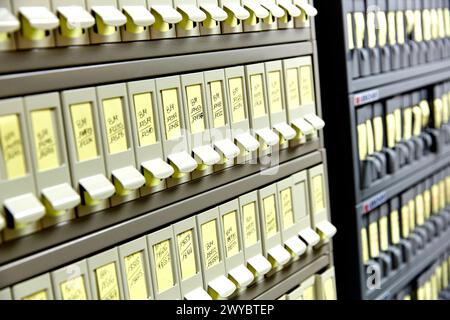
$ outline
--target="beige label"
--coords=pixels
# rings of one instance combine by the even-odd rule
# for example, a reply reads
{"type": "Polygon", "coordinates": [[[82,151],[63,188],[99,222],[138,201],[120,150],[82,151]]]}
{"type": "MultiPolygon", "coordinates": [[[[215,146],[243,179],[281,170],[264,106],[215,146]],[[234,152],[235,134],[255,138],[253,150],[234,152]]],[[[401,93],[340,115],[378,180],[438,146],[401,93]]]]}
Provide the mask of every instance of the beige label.
{"type": "Polygon", "coordinates": [[[347,25],[347,32],[348,48],[349,50],[353,50],[355,48],[353,30],[353,20],[352,13],[347,13],[346,17],[347,25]]]}
{"type": "Polygon", "coordinates": [[[415,203],[415,208],[417,224],[421,226],[424,222],[424,204],[423,197],[420,193],[420,195],[416,196],[415,203]]]}
{"type": "Polygon", "coordinates": [[[445,185],[446,193],[446,203],[449,204],[450,204],[450,176],[448,176],[445,178],[445,182],[446,186],[445,185]]]}
{"type": "Polygon", "coordinates": [[[314,286],[310,286],[306,288],[305,288],[303,292],[303,300],[314,300],[316,299],[315,295],[315,291],[314,286]]]}
{"type": "Polygon", "coordinates": [[[179,256],[179,261],[181,274],[181,278],[183,281],[192,277],[197,274],[196,255],[194,244],[194,237],[193,228],[183,232],[177,235],[177,240],[179,256]]]}
{"type": "Polygon", "coordinates": [[[373,48],[377,45],[376,38],[376,24],[375,19],[376,21],[376,15],[374,11],[368,11],[366,15],[367,17],[366,23],[367,29],[367,38],[368,46],[369,48],[373,48]]]}
{"type": "Polygon", "coordinates": [[[219,245],[218,241],[217,226],[216,220],[215,219],[201,225],[201,230],[203,246],[203,253],[204,259],[205,269],[208,269],[218,264],[219,264],[220,260],[219,245]]]}
{"type": "Polygon", "coordinates": [[[412,134],[412,112],[411,108],[405,108],[403,111],[403,136],[405,140],[409,140],[411,138],[412,134]]]}
{"type": "Polygon", "coordinates": [[[374,133],[375,151],[379,152],[383,149],[384,137],[383,121],[381,117],[382,116],[378,116],[373,119],[374,133]]]}
{"type": "Polygon", "coordinates": [[[149,298],[147,287],[147,282],[144,264],[143,256],[143,252],[139,251],[125,257],[124,256],[124,261],[125,273],[129,296],[130,300],[145,300],[149,298]]]}
{"type": "Polygon", "coordinates": [[[423,39],[426,41],[430,41],[432,37],[432,33],[431,26],[432,25],[430,12],[428,9],[424,9],[422,12],[423,26],[423,39]]]}
{"type": "Polygon", "coordinates": [[[170,240],[165,240],[157,244],[153,245],[153,252],[155,263],[155,270],[157,290],[158,293],[161,293],[173,287],[175,284],[174,276],[172,266],[172,256],[170,240]]]}
{"type": "Polygon", "coordinates": [[[57,140],[55,132],[54,120],[54,110],[50,109],[32,111],[30,115],[31,119],[32,134],[35,147],[37,166],[39,171],[43,171],[56,168],[60,166],[59,160],[57,140]]]}
{"type": "Polygon", "coordinates": [[[436,98],[434,101],[434,128],[438,129],[439,128],[441,127],[442,123],[442,116],[443,104],[441,99],[440,98],[436,98]]]}
{"type": "Polygon", "coordinates": [[[399,219],[398,212],[399,211],[395,210],[391,212],[390,217],[391,235],[392,243],[394,244],[398,244],[400,240],[400,236],[399,219]]]}
{"type": "Polygon", "coordinates": [[[409,235],[410,231],[410,227],[409,222],[410,224],[410,218],[409,216],[410,214],[408,205],[404,205],[401,209],[401,226],[402,236],[403,238],[407,238],[409,235]]]}
{"type": "Polygon", "coordinates": [[[380,217],[379,222],[380,242],[380,248],[383,252],[384,251],[388,250],[389,242],[388,220],[387,216],[382,216],[384,217],[380,217]]]}
{"type": "Polygon", "coordinates": [[[439,206],[440,210],[443,210],[445,208],[446,204],[446,197],[445,188],[445,184],[444,180],[441,180],[439,183],[439,206]]]}
{"type": "Polygon", "coordinates": [[[229,86],[230,101],[231,103],[230,107],[231,109],[231,115],[233,123],[237,123],[242,121],[246,119],[245,104],[243,90],[243,84],[242,77],[237,77],[235,78],[231,78],[228,80],[229,86]]]}
{"type": "Polygon", "coordinates": [[[250,75],[251,90],[253,117],[253,118],[257,118],[266,115],[265,100],[264,101],[263,75],[261,74],[250,75]]]}
{"type": "Polygon", "coordinates": [[[396,142],[400,142],[402,139],[402,113],[400,108],[399,108],[394,111],[395,125],[395,140],[396,142]]]}
{"type": "Polygon", "coordinates": [[[428,125],[430,113],[430,108],[428,102],[429,101],[423,100],[419,103],[419,107],[421,108],[422,114],[422,127],[426,127],[428,125]]]}
{"type": "Polygon", "coordinates": [[[80,104],[75,104],[70,106],[71,117],[72,123],[73,133],[77,152],[78,160],[79,162],[90,160],[95,158],[98,156],[96,135],[92,111],[92,103],[82,103],[80,104]]]}
{"type": "Polygon", "coordinates": [[[441,8],[440,7],[437,11],[438,17],[439,38],[445,38],[446,34],[445,25],[444,10],[441,8]]]}
{"type": "Polygon", "coordinates": [[[387,136],[387,140],[388,146],[389,148],[393,148],[395,145],[395,118],[393,114],[391,113],[387,115],[386,116],[387,136]]]}
{"type": "Polygon", "coordinates": [[[268,73],[268,94],[270,103],[270,107],[271,113],[283,112],[282,90],[281,83],[281,72],[279,71],[272,71],[268,73]]]}
{"type": "Polygon", "coordinates": [[[379,11],[380,12],[377,12],[378,29],[377,27],[378,35],[378,43],[380,47],[384,47],[387,43],[388,39],[388,28],[386,14],[385,12],[379,11]]]}
{"type": "Polygon", "coordinates": [[[231,257],[239,253],[240,250],[239,245],[238,231],[237,220],[237,214],[235,210],[226,214],[222,216],[223,222],[223,233],[225,245],[225,251],[226,257],[231,257]]]}
{"type": "Polygon", "coordinates": [[[422,124],[422,111],[420,107],[418,106],[414,106],[413,109],[413,134],[414,136],[418,136],[421,132],[422,124]]]}
{"type": "Polygon", "coordinates": [[[369,155],[373,154],[375,150],[374,141],[374,136],[372,127],[372,123],[370,119],[366,121],[367,139],[367,151],[369,155]]]}
{"type": "Polygon", "coordinates": [[[138,136],[139,146],[146,146],[154,144],[157,142],[155,120],[153,109],[153,102],[152,93],[143,93],[141,94],[137,94],[133,96],[137,132],[138,136]]]}
{"type": "Polygon", "coordinates": [[[63,301],[64,300],[87,300],[87,296],[86,291],[84,276],[81,275],[69,280],[60,283],[60,287],[63,301]]]}
{"type": "Polygon", "coordinates": [[[420,10],[416,10],[414,13],[414,38],[416,42],[420,42],[423,40],[422,21],[421,11],[420,10]]]}
{"type": "Polygon", "coordinates": [[[116,264],[113,262],[110,263],[96,269],[95,271],[99,300],[120,300],[120,295],[118,282],[116,268],[116,264]]]}
{"type": "Polygon", "coordinates": [[[389,43],[390,45],[394,45],[397,43],[396,24],[396,16],[395,12],[389,12],[388,15],[388,31],[389,43]]]}
{"type": "Polygon", "coordinates": [[[298,69],[296,68],[292,68],[287,70],[286,74],[287,78],[287,97],[288,109],[292,109],[296,108],[300,106],[299,82],[298,75],[298,69]]]}
{"type": "Polygon", "coordinates": [[[431,213],[431,191],[429,190],[425,190],[423,194],[424,198],[424,211],[425,219],[427,219],[430,217],[431,213]]]}
{"type": "Polygon", "coordinates": [[[43,290],[38,292],[37,292],[27,296],[21,299],[24,300],[48,300],[48,297],[47,290],[43,290]]]}
{"type": "Polygon", "coordinates": [[[369,226],[370,246],[371,257],[378,257],[379,253],[379,244],[378,225],[376,221],[374,222],[372,222],[369,226]]]}
{"type": "Polygon", "coordinates": [[[20,125],[19,120],[19,115],[15,114],[0,117],[0,144],[5,165],[6,177],[9,179],[14,179],[26,175],[26,168],[24,150],[20,125]]]}
{"type": "Polygon", "coordinates": [[[404,14],[402,11],[398,11],[396,12],[397,34],[397,43],[400,44],[404,44],[405,42],[405,35],[404,18],[404,14]]]}
{"type": "Polygon", "coordinates": [[[409,225],[410,231],[413,231],[415,227],[415,202],[412,198],[408,203],[409,209],[409,225]]]}
{"type": "Polygon", "coordinates": [[[439,18],[436,10],[432,8],[431,13],[431,27],[432,39],[438,39],[439,37],[439,18]]]}
{"type": "Polygon", "coordinates": [[[438,212],[439,210],[439,189],[437,184],[434,184],[431,189],[431,197],[432,213],[434,214],[438,212]]]}
{"type": "Polygon", "coordinates": [[[366,228],[362,228],[361,231],[361,241],[362,257],[363,263],[366,264],[369,259],[369,252],[368,239],[367,232],[366,228]]]}
{"type": "Polygon", "coordinates": [[[213,121],[214,128],[219,128],[225,126],[226,123],[225,118],[225,107],[224,103],[223,94],[222,81],[214,81],[210,83],[210,90],[213,121]]]}
{"type": "Polygon", "coordinates": [[[294,218],[292,202],[292,195],[291,188],[289,187],[280,192],[281,210],[283,221],[283,226],[284,230],[286,230],[291,226],[294,224],[294,218]]]}
{"type": "Polygon", "coordinates": [[[188,113],[189,115],[190,129],[192,134],[200,133],[205,130],[205,116],[203,104],[202,91],[202,86],[199,84],[193,85],[185,87],[186,92],[188,113]]]}
{"type": "Polygon", "coordinates": [[[247,248],[258,242],[257,226],[256,213],[256,202],[252,202],[247,204],[242,207],[243,219],[243,226],[244,244],[246,248],[247,248]]]}
{"type": "Polygon", "coordinates": [[[103,110],[106,132],[108,148],[110,154],[114,154],[126,151],[128,150],[128,146],[127,142],[125,122],[123,110],[122,99],[120,98],[114,98],[112,99],[103,100],[103,110]]]}
{"type": "Polygon", "coordinates": [[[265,225],[266,237],[268,238],[276,234],[278,230],[278,228],[276,216],[276,210],[275,195],[271,195],[263,199],[263,207],[265,219],[265,225]]]}
{"type": "Polygon", "coordinates": [[[178,95],[178,91],[176,88],[163,90],[162,89],[161,93],[163,108],[164,120],[166,139],[171,140],[181,137],[181,128],[180,115],[178,95]]]}
{"type": "Polygon", "coordinates": [[[324,284],[324,288],[325,300],[336,300],[336,291],[335,287],[334,280],[333,278],[329,278],[325,280],[324,284]]]}
{"type": "Polygon", "coordinates": [[[314,214],[320,213],[324,208],[325,210],[325,202],[323,188],[323,179],[322,174],[321,174],[314,176],[312,179],[312,196],[313,202],[314,214]]]}
{"type": "Polygon", "coordinates": [[[444,13],[445,29],[445,33],[448,38],[450,35],[450,11],[447,7],[445,10],[444,8],[444,13]]]}
{"type": "Polygon", "coordinates": [[[355,12],[354,14],[355,28],[355,42],[356,48],[360,49],[364,47],[364,43],[365,27],[366,23],[365,22],[364,13],[362,12],[355,12]]]}
{"type": "Polygon", "coordinates": [[[300,89],[301,101],[302,105],[310,104],[314,103],[314,94],[313,90],[314,87],[312,73],[312,69],[310,65],[306,65],[308,66],[301,66],[300,69],[300,89]]]}

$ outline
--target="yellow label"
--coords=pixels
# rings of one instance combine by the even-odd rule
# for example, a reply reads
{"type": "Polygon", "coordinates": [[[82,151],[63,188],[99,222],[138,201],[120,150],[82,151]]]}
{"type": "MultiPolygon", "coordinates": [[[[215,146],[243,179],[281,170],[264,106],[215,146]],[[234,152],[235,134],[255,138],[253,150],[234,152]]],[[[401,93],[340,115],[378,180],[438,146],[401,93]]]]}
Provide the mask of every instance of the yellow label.
{"type": "Polygon", "coordinates": [[[410,206],[406,205],[401,208],[401,222],[402,236],[403,238],[407,238],[409,236],[410,228],[410,224],[409,226],[410,221],[409,212],[409,207],[410,206]]]}
{"type": "Polygon", "coordinates": [[[445,208],[446,204],[446,197],[445,188],[445,184],[444,180],[441,180],[439,183],[439,207],[441,210],[445,208]]]}
{"type": "Polygon", "coordinates": [[[427,300],[431,300],[432,298],[432,289],[431,280],[429,280],[425,285],[425,299],[427,300]]]}
{"type": "Polygon", "coordinates": [[[187,104],[188,111],[189,115],[190,129],[192,134],[200,133],[205,130],[205,116],[203,104],[202,91],[202,87],[199,83],[195,85],[188,86],[184,89],[186,90],[187,104]]]}
{"type": "Polygon", "coordinates": [[[346,17],[347,25],[347,32],[348,48],[349,50],[353,50],[355,46],[354,42],[353,27],[353,20],[352,13],[347,13],[346,17]]]}
{"type": "Polygon", "coordinates": [[[422,111],[420,107],[418,106],[414,106],[412,110],[413,112],[413,120],[414,118],[413,125],[413,130],[412,128],[413,134],[414,136],[418,136],[421,132],[422,124],[422,111]]]}
{"type": "Polygon", "coordinates": [[[388,31],[389,43],[390,45],[394,45],[397,43],[396,32],[396,17],[395,12],[388,12],[388,18],[387,16],[388,22],[388,31]]]}
{"type": "Polygon", "coordinates": [[[431,197],[432,213],[434,214],[438,212],[439,210],[439,189],[437,184],[434,184],[431,189],[431,197]]]}
{"type": "Polygon", "coordinates": [[[412,34],[414,30],[414,26],[415,18],[414,11],[410,10],[408,10],[405,12],[406,20],[406,31],[408,35],[412,34]]]}
{"type": "Polygon", "coordinates": [[[253,118],[257,118],[266,115],[265,103],[264,96],[263,79],[263,75],[261,74],[250,75],[251,90],[253,117],[253,118]]]}
{"type": "Polygon", "coordinates": [[[412,112],[411,108],[405,108],[403,111],[403,136],[405,140],[409,140],[411,138],[412,132],[412,112]]]}
{"type": "Polygon", "coordinates": [[[60,282],[60,287],[63,301],[64,300],[87,300],[86,288],[85,285],[84,276],[78,276],[76,277],[68,280],[61,283],[60,282]]]}
{"type": "Polygon", "coordinates": [[[448,122],[449,118],[449,101],[447,93],[442,96],[443,109],[442,107],[442,114],[443,122],[446,123],[448,122]]]}
{"type": "Polygon", "coordinates": [[[408,203],[409,209],[409,223],[410,231],[413,231],[415,227],[415,204],[414,200],[410,200],[408,203]]]}
{"type": "Polygon", "coordinates": [[[177,241],[179,256],[179,261],[181,274],[181,278],[183,281],[192,277],[197,274],[196,258],[196,254],[194,244],[194,238],[193,229],[188,230],[183,232],[177,235],[177,241]]]}
{"type": "Polygon", "coordinates": [[[438,39],[439,37],[439,27],[438,23],[439,23],[437,11],[434,9],[432,9],[431,12],[431,27],[432,39],[438,39]]]}
{"type": "Polygon", "coordinates": [[[427,100],[422,100],[419,104],[420,109],[421,107],[422,115],[422,127],[426,127],[428,125],[430,113],[430,108],[427,100]]]}
{"type": "Polygon", "coordinates": [[[378,33],[378,43],[380,47],[384,47],[387,43],[387,37],[388,31],[387,20],[385,12],[379,11],[377,13],[378,29],[377,27],[378,33]]]}
{"type": "Polygon", "coordinates": [[[276,216],[276,210],[275,195],[271,195],[263,199],[263,207],[265,219],[265,225],[266,237],[268,238],[276,234],[278,230],[278,228],[276,216]]]}
{"type": "Polygon", "coordinates": [[[450,176],[448,176],[445,178],[445,182],[446,186],[445,185],[446,193],[446,203],[449,204],[450,204],[450,176]]]}
{"type": "Polygon", "coordinates": [[[325,280],[324,285],[324,296],[325,300],[336,300],[336,292],[333,278],[329,278],[325,280]]]}
{"type": "Polygon", "coordinates": [[[237,123],[246,119],[245,105],[243,91],[243,84],[242,77],[237,77],[235,78],[231,78],[228,80],[231,106],[231,115],[233,123],[237,123]]]}
{"type": "Polygon", "coordinates": [[[415,208],[417,224],[421,226],[424,222],[424,204],[423,197],[420,193],[417,197],[416,195],[415,204],[415,208]]]}
{"type": "Polygon", "coordinates": [[[287,70],[286,74],[287,78],[287,97],[288,109],[292,109],[296,108],[300,106],[299,82],[298,75],[298,69],[296,68],[292,68],[287,70]]]}
{"type": "Polygon", "coordinates": [[[225,126],[226,123],[225,118],[225,107],[223,97],[222,81],[214,81],[210,83],[210,87],[211,103],[213,115],[213,124],[214,128],[219,128],[225,126]]]}
{"type": "Polygon", "coordinates": [[[395,145],[395,119],[394,114],[390,113],[391,114],[386,115],[387,135],[387,143],[389,148],[393,148],[395,145]]]}
{"type": "Polygon", "coordinates": [[[380,217],[379,222],[380,242],[380,247],[382,251],[384,251],[388,250],[389,243],[388,236],[389,238],[388,229],[388,220],[387,216],[382,216],[384,217],[380,217]]]}
{"type": "Polygon", "coordinates": [[[368,241],[367,232],[366,228],[362,228],[361,231],[361,242],[362,256],[363,262],[365,265],[369,259],[369,250],[368,241]]]}
{"type": "Polygon", "coordinates": [[[74,137],[78,156],[78,161],[84,161],[96,158],[98,155],[97,148],[96,133],[95,131],[91,103],[83,103],[79,104],[71,105],[70,108],[73,132],[74,137]]]}
{"type": "Polygon", "coordinates": [[[97,287],[98,292],[99,300],[120,300],[120,295],[115,262],[110,263],[96,269],[95,271],[97,287]]]}
{"type": "Polygon", "coordinates": [[[449,272],[448,265],[447,261],[444,260],[442,264],[442,283],[443,287],[447,287],[449,283],[449,272]]]}
{"type": "Polygon", "coordinates": [[[106,132],[108,148],[110,154],[114,154],[126,151],[128,148],[126,133],[125,121],[123,111],[122,98],[113,98],[109,99],[103,100],[103,110],[106,132]]]}
{"type": "Polygon", "coordinates": [[[31,118],[32,132],[35,148],[38,171],[43,171],[59,167],[59,156],[54,124],[54,110],[51,109],[31,111],[31,118]]]}
{"type": "Polygon", "coordinates": [[[379,244],[378,229],[378,225],[376,221],[374,222],[372,222],[369,226],[370,246],[371,257],[377,257],[379,254],[379,244]]]}
{"type": "Polygon", "coordinates": [[[256,213],[256,206],[255,201],[247,204],[242,207],[243,219],[243,227],[244,243],[246,248],[247,248],[258,242],[257,226],[256,213]]]}
{"type": "Polygon", "coordinates": [[[286,230],[291,226],[294,224],[294,218],[292,202],[292,192],[290,187],[288,187],[280,192],[281,210],[283,220],[283,224],[284,230],[286,230]]]}
{"type": "Polygon", "coordinates": [[[443,104],[441,99],[440,98],[436,98],[434,101],[434,128],[440,128],[442,124],[442,114],[443,104]]]}
{"type": "Polygon", "coordinates": [[[153,245],[153,252],[155,263],[155,270],[157,289],[158,293],[161,293],[173,287],[175,283],[174,278],[172,266],[172,257],[170,240],[165,240],[157,244],[153,245]]]}
{"type": "Polygon", "coordinates": [[[281,81],[281,72],[279,71],[272,71],[268,73],[268,93],[270,104],[270,109],[272,113],[275,113],[283,111],[283,107],[281,81]]]}
{"type": "Polygon", "coordinates": [[[375,19],[376,21],[376,16],[374,11],[368,11],[367,14],[366,27],[367,25],[367,37],[368,47],[373,49],[376,45],[376,24],[375,19]]]}
{"type": "Polygon", "coordinates": [[[423,40],[422,25],[422,19],[421,12],[420,10],[416,10],[414,13],[414,38],[416,42],[420,42],[423,40]]]}
{"type": "Polygon", "coordinates": [[[225,247],[225,251],[226,257],[231,257],[239,253],[239,242],[238,235],[237,218],[237,214],[235,210],[224,215],[223,216],[223,228],[225,247]]]}
{"type": "Polygon", "coordinates": [[[405,42],[405,37],[404,18],[404,13],[401,11],[397,11],[396,13],[397,31],[397,40],[398,44],[404,44],[405,42]]]}
{"type": "Polygon", "coordinates": [[[450,11],[447,7],[446,9],[445,7],[444,12],[445,29],[445,33],[448,38],[450,35],[450,11]]]}
{"type": "Polygon", "coordinates": [[[315,300],[315,293],[314,286],[310,286],[306,288],[305,288],[303,292],[303,300],[315,300]]]}
{"type": "Polygon", "coordinates": [[[424,196],[424,211],[425,219],[427,219],[430,217],[431,213],[431,194],[430,190],[425,190],[423,194],[424,196]]]}
{"type": "Polygon", "coordinates": [[[23,298],[21,299],[24,300],[48,300],[47,290],[43,290],[38,292],[37,292],[23,298]]]}
{"type": "Polygon", "coordinates": [[[371,120],[367,120],[366,122],[367,138],[367,151],[369,155],[373,154],[375,150],[374,141],[374,137],[371,120]]]}
{"type": "Polygon", "coordinates": [[[401,124],[402,118],[401,108],[400,110],[399,108],[394,111],[395,125],[395,138],[396,142],[400,142],[402,139],[402,128],[401,124]]]}
{"type": "Polygon", "coordinates": [[[405,295],[403,300],[411,300],[411,296],[409,295],[405,295]]]}
{"type": "Polygon", "coordinates": [[[430,12],[428,9],[424,9],[422,12],[423,26],[423,38],[426,42],[427,41],[431,40],[432,36],[431,23],[432,25],[430,12]]]}
{"type": "Polygon", "coordinates": [[[26,168],[24,150],[19,120],[19,115],[15,114],[0,117],[0,144],[5,165],[6,177],[9,179],[14,179],[26,175],[26,168]]]}
{"type": "Polygon", "coordinates": [[[425,289],[422,285],[422,287],[418,288],[417,293],[417,299],[420,300],[425,300],[425,289]]]}
{"type": "Polygon", "coordinates": [[[153,110],[153,106],[152,93],[143,93],[141,94],[137,94],[133,96],[134,104],[134,108],[136,120],[136,124],[137,132],[138,136],[139,146],[147,146],[156,143],[156,131],[154,114],[153,110]]]}
{"type": "Polygon", "coordinates": [[[144,264],[142,252],[136,252],[132,254],[125,257],[124,258],[125,273],[129,296],[130,300],[145,300],[149,298],[147,287],[147,283],[144,264]]]}
{"type": "Polygon", "coordinates": [[[437,11],[438,17],[439,38],[445,38],[446,34],[445,25],[444,10],[441,8],[440,7],[437,11]]]}
{"type": "Polygon", "coordinates": [[[163,90],[162,89],[161,93],[163,108],[164,119],[166,139],[171,140],[179,138],[181,135],[181,129],[180,116],[178,96],[178,92],[176,88],[163,90]]]}
{"type": "Polygon", "coordinates": [[[378,116],[373,119],[374,131],[374,133],[375,151],[379,152],[383,149],[384,133],[383,124],[381,116],[378,116]]]}
{"type": "Polygon", "coordinates": [[[217,232],[217,225],[215,219],[201,225],[201,229],[203,246],[203,253],[204,259],[205,269],[208,269],[220,263],[220,259],[219,248],[217,232]]]}
{"type": "Polygon", "coordinates": [[[323,179],[322,174],[321,174],[314,176],[312,179],[312,192],[313,204],[314,212],[312,213],[316,214],[320,212],[324,209],[325,209],[325,201],[323,191],[323,179]]]}
{"type": "Polygon", "coordinates": [[[365,24],[364,12],[356,12],[354,13],[355,27],[355,42],[356,48],[360,49],[364,47],[365,24]]]}
{"type": "Polygon", "coordinates": [[[313,89],[314,85],[313,84],[312,69],[310,65],[306,65],[308,66],[301,66],[300,69],[300,89],[301,101],[302,105],[304,105],[314,103],[314,96],[313,89]]]}
{"type": "Polygon", "coordinates": [[[392,243],[394,244],[398,244],[400,240],[400,236],[399,219],[398,212],[399,211],[395,210],[391,212],[390,217],[391,235],[392,243]]]}

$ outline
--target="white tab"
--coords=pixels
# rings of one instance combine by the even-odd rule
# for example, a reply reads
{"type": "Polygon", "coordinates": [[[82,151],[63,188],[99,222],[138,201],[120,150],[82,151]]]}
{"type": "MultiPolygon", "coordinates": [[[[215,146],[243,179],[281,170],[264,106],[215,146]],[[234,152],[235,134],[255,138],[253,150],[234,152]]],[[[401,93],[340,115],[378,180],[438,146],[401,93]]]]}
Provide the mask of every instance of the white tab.
{"type": "Polygon", "coordinates": [[[155,19],[153,15],[143,6],[123,6],[122,9],[129,15],[132,20],[133,24],[137,25],[138,26],[148,26],[152,25],[155,21],[155,19]]]}
{"type": "Polygon", "coordinates": [[[53,210],[57,211],[74,209],[73,208],[80,204],[81,200],[80,197],[74,189],[67,183],[62,184],[51,187],[42,190],[42,194],[50,204],[53,210]]]}
{"type": "Polygon", "coordinates": [[[215,148],[227,159],[233,159],[237,157],[239,155],[240,151],[239,149],[231,140],[227,139],[223,139],[223,140],[216,141],[214,144],[215,148]]]}
{"type": "Polygon", "coordinates": [[[201,22],[205,20],[207,18],[205,13],[197,7],[193,5],[189,4],[181,4],[177,6],[178,9],[183,12],[188,16],[189,20],[196,22],[201,22]]]}
{"type": "Polygon", "coordinates": [[[244,0],[242,1],[245,8],[251,11],[255,14],[255,16],[261,19],[263,19],[269,16],[269,11],[268,11],[258,3],[257,3],[253,0],[244,0]]]}
{"type": "Polygon", "coordinates": [[[167,23],[174,24],[180,22],[182,19],[182,15],[178,12],[172,7],[167,5],[153,5],[151,8],[157,12],[162,18],[163,21],[167,23]]]}
{"type": "Polygon", "coordinates": [[[115,189],[112,183],[102,174],[97,175],[85,178],[79,180],[79,183],[89,195],[93,200],[104,200],[109,198],[115,193],[115,189]]]}
{"type": "Polygon", "coordinates": [[[174,172],[174,171],[173,167],[160,158],[159,158],[147,161],[141,163],[141,166],[146,170],[150,172],[155,178],[160,179],[165,179],[170,177],[174,172]]]}
{"type": "Polygon", "coordinates": [[[125,15],[115,7],[113,6],[92,6],[92,10],[97,14],[98,14],[105,24],[110,26],[114,26],[118,27],[124,25],[127,21],[127,19],[125,15]]]}
{"type": "Polygon", "coordinates": [[[44,7],[38,7],[29,6],[25,7],[20,7],[19,10],[20,14],[22,14],[29,23],[31,27],[37,29],[46,30],[50,30],[58,27],[59,23],[58,19],[48,8],[44,7]]]}
{"type": "Polygon", "coordinates": [[[0,231],[5,228],[6,224],[5,220],[3,216],[3,215],[0,214],[0,231]]]}
{"type": "Polygon", "coordinates": [[[198,163],[208,165],[210,166],[215,164],[219,162],[220,160],[220,156],[211,146],[207,145],[203,145],[203,146],[196,147],[192,149],[193,154],[194,152],[195,159],[198,163]]]}
{"type": "Polygon", "coordinates": [[[284,122],[276,124],[273,127],[284,139],[288,141],[292,139],[296,136],[296,133],[294,129],[286,123],[284,122]]]}
{"type": "Polygon", "coordinates": [[[277,18],[283,17],[285,13],[284,12],[277,4],[275,4],[274,0],[259,0],[261,5],[268,10],[269,10],[272,15],[277,18]]]}
{"type": "Polygon", "coordinates": [[[95,20],[90,13],[86,11],[83,7],[79,6],[61,6],[56,9],[67,21],[67,25],[69,29],[82,28],[87,29],[95,24],[95,20]]]}
{"type": "Polygon", "coordinates": [[[6,209],[12,216],[15,224],[25,224],[37,221],[42,218],[45,214],[45,208],[33,194],[30,193],[12,198],[6,199],[4,202],[4,206],[6,209]]]}
{"type": "Polygon", "coordinates": [[[181,152],[180,152],[168,155],[168,159],[174,164],[181,173],[189,173],[193,171],[197,168],[198,165],[194,158],[191,157],[187,152],[183,151],[181,152]]]}
{"type": "Polygon", "coordinates": [[[319,243],[320,239],[320,236],[312,229],[308,227],[302,230],[298,233],[301,238],[309,245],[307,246],[314,246],[319,243]]]}
{"type": "Polygon", "coordinates": [[[262,128],[264,129],[255,130],[256,135],[260,137],[264,142],[266,144],[270,146],[273,146],[277,144],[279,140],[278,136],[272,130],[268,128],[262,128]]]}
{"type": "Polygon", "coordinates": [[[316,8],[308,3],[308,0],[294,0],[294,3],[299,7],[309,16],[316,16],[318,12],[316,8]]]}
{"type": "Polygon", "coordinates": [[[272,269],[272,267],[270,263],[265,257],[260,254],[257,255],[247,260],[248,265],[249,265],[254,269],[258,276],[259,275],[264,275],[272,269]]]}
{"type": "Polygon", "coordinates": [[[208,286],[214,290],[221,298],[226,298],[230,296],[235,292],[236,288],[235,284],[233,282],[223,275],[221,275],[208,283],[208,286]]]}
{"type": "Polygon", "coordinates": [[[292,124],[296,127],[305,135],[309,135],[313,133],[314,133],[314,127],[308,122],[304,119],[300,117],[301,118],[299,118],[292,120],[292,124]]]}
{"type": "Polygon", "coordinates": [[[292,0],[277,0],[278,5],[284,9],[293,17],[297,17],[301,15],[301,11],[297,6],[293,5],[292,0]]]}
{"type": "Polygon", "coordinates": [[[203,288],[199,287],[187,293],[184,297],[187,300],[212,300],[212,298],[203,288]]]}
{"type": "Polygon", "coordinates": [[[329,221],[325,220],[323,220],[316,224],[316,228],[319,232],[319,234],[323,234],[326,238],[331,239],[335,234],[337,230],[335,226],[330,223],[329,221]]]}
{"type": "Polygon", "coordinates": [[[281,246],[282,245],[278,245],[268,250],[268,254],[274,259],[277,264],[277,265],[282,266],[286,264],[290,259],[291,257],[288,251],[281,246]]]}
{"type": "Polygon", "coordinates": [[[127,166],[129,167],[126,167],[114,170],[111,172],[114,178],[118,180],[125,190],[135,190],[143,186],[145,182],[145,178],[144,177],[137,169],[132,166],[127,166]]]}
{"type": "Polygon", "coordinates": [[[242,20],[249,18],[250,14],[247,9],[246,9],[238,4],[234,3],[225,3],[224,2],[223,7],[226,8],[232,12],[237,19],[242,20]]]}
{"type": "Polygon", "coordinates": [[[325,127],[325,122],[319,117],[315,114],[311,113],[304,116],[305,120],[307,121],[317,130],[323,129],[324,125],[325,127]]]}
{"type": "Polygon", "coordinates": [[[4,8],[0,8],[0,32],[8,33],[13,32],[19,29],[20,25],[20,24],[18,20],[8,9],[4,8]]]}
{"type": "Polygon", "coordinates": [[[237,282],[240,288],[244,288],[251,284],[254,279],[254,277],[250,270],[249,270],[243,265],[239,265],[238,267],[234,268],[228,272],[231,277],[237,282]]]}
{"type": "Polygon", "coordinates": [[[248,152],[252,152],[257,150],[259,146],[259,142],[252,136],[248,133],[246,133],[248,132],[237,135],[235,138],[248,152]]]}
{"type": "Polygon", "coordinates": [[[211,16],[211,20],[212,19],[219,22],[226,20],[228,16],[226,12],[221,8],[218,6],[214,4],[200,4],[200,8],[204,10],[205,12],[211,16]]]}
{"type": "Polygon", "coordinates": [[[307,247],[304,242],[300,240],[297,236],[295,236],[290,238],[284,242],[286,247],[297,256],[300,256],[306,252],[307,248],[307,247]]]}

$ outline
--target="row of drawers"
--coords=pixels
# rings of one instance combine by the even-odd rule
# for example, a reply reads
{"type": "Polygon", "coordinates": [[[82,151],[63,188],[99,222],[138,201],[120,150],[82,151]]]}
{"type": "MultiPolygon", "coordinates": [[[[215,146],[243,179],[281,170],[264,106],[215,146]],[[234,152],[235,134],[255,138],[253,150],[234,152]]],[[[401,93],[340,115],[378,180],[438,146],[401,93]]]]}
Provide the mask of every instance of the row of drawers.
{"type": "Polygon", "coordinates": [[[317,14],[317,10],[305,0],[154,0],[35,0],[31,3],[27,0],[0,0],[0,50],[8,50],[104,43],[206,35],[292,28],[310,28],[309,17],[317,14]]]}
{"type": "Polygon", "coordinates": [[[259,162],[272,166],[277,165],[279,149],[296,146],[317,139],[317,133],[325,124],[316,114],[313,70],[311,56],[297,58],[164,78],[52,93],[0,101],[0,198],[8,227],[2,232],[5,241],[72,218],[94,212],[210,174],[238,164],[259,162]]]}
{"type": "MultiPolygon", "coordinates": [[[[152,233],[78,262],[13,286],[11,292],[14,299],[131,299],[226,299],[238,295],[241,291],[280,270],[299,258],[309,254],[328,243],[337,230],[328,220],[328,204],[323,164],[306,171],[302,171],[276,183],[252,192],[152,233]]],[[[334,272],[328,272],[323,279],[329,288],[328,278],[332,280],[330,291],[334,292],[334,272]]],[[[9,289],[4,289],[2,298],[9,289]]]]}

